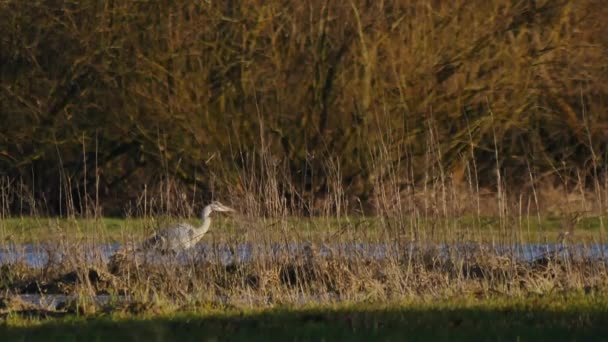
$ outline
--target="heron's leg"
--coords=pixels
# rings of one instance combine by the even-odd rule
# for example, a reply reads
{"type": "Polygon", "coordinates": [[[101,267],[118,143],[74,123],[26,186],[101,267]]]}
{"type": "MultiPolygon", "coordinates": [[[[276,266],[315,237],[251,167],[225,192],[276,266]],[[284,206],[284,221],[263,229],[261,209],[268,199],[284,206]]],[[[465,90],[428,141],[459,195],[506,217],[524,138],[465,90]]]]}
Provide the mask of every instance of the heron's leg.
{"type": "Polygon", "coordinates": [[[228,247],[230,252],[231,258],[232,259],[231,262],[234,263],[236,262],[236,255],[233,245],[229,244],[228,247]]]}

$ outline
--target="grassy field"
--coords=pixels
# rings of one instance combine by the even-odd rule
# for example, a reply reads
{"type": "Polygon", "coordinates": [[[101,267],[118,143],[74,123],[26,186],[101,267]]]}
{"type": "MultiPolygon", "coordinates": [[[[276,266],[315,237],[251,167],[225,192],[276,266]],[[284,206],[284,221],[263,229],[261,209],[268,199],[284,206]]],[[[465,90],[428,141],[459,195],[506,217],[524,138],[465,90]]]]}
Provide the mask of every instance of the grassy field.
{"type": "MultiPolygon", "coordinates": [[[[602,238],[602,217],[596,216],[583,217],[573,227],[566,227],[569,217],[545,216],[541,217],[533,216],[516,217],[507,222],[501,222],[495,217],[481,217],[467,216],[445,219],[417,217],[410,217],[400,220],[377,217],[354,216],[338,219],[330,217],[317,217],[311,218],[289,217],[274,219],[264,219],[237,216],[228,218],[220,217],[216,219],[207,239],[228,240],[235,236],[240,236],[246,239],[270,238],[279,239],[289,236],[310,241],[322,241],[344,235],[369,241],[383,239],[387,233],[396,232],[402,238],[413,240],[423,238],[428,241],[445,242],[453,239],[488,242],[499,239],[508,239],[515,243],[557,242],[559,235],[569,228],[578,243],[598,243],[602,238]]],[[[32,243],[53,241],[58,238],[80,240],[90,240],[97,243],[122,243],[126,240],[141,239],[159,229],[181,222],[187,222],[196,226],[200,223],[200,219],[163,216],[152,218],[104,218],[96,219],[36,218],[28,217],[0,219],[0,241],[8,241],[16,243],[32,243]]]]}
{"type": "Polygon", "coordinates": [[[33,341],[38,340],[52,341],[103,340],[159,341],[178,340],[290,340],[294,341],[321,340],[432,340],[545,341],[608,341],[608,301],[606,297],[578,295],[570,296],[558,295],[511,299],[480,300],[461,298],[453,298],[438,302],[417,302],[371,305],[367,304],[322,306],[312,306],[297,308],[248,309],[244,310],[226,309],[209,309],[172,314],[145,314],[137,316],[130,314],[101,314],[85,317],[71,315],[53,319],[25,318],[21,316],[8,317],[0,328],[0,335],[9,340],[33,341]]]}

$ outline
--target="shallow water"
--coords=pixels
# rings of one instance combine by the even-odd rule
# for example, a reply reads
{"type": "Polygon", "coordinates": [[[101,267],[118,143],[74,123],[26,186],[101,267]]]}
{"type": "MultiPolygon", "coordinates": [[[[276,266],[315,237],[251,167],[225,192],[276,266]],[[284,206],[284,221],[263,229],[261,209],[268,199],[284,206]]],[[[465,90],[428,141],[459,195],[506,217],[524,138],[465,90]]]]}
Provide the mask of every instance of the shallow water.
{"type": "MultiPolygon", "coordinates": [[[[533,261],[548,255],[554,255],[565,258],[600,259],[608,261],[608,245],[592,244],[576,244],[572,245],[552,244],[536,244],[494,245],[473,243],[428,245],[415,244],[357,243],[322,244],[316,248],[315,255],[319,257],[362,258],[381,260],[388,257],[408,258],[419,253],[431,252],[433,256],[450,259],[467,258],[481,252],[510,258],[521,261],[533,261]]],[[[165,255],[152,251],[139,253],[149,261],[186,263],[207,261],[220,263],[226,265],[236,262],[247,263],[261,258],[300,257],[310,252],[310,245],[305,243],[278,244],[264,244],[242,243],[236,245],[200,243],[192,250],[172,255],[165,255]]],[[[0,265],[21,262],[31,267],[41,268],[48,264],[71,260],[70,255],[79,255],[89,262],[99,261],[108,262],[110,258],[121,246],[117,244],[62,246],[54,246],[43,244],[6,244],[0,246],[0,265]]]]}

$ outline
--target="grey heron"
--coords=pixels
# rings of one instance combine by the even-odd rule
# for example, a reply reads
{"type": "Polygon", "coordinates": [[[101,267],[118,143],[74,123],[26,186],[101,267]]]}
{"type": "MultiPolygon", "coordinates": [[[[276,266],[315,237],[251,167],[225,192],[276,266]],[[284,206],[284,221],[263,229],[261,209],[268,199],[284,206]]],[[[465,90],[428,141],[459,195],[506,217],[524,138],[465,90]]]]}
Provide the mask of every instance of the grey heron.
{"type": "Polygon", "coordinates": [[[187,250],[196,245],[209,229],[211,224],[211,220],[210,216],[212,212],[235,212],[235,210],[217,201],[215,201],[204,208],[202,216],[202,223],[198,228],[186,223],[181,223],[161,230],[153,234],[142,243],[141,249],[146,250],[154,249],[164,252],[170,251],[175,253],[187,250]]]}

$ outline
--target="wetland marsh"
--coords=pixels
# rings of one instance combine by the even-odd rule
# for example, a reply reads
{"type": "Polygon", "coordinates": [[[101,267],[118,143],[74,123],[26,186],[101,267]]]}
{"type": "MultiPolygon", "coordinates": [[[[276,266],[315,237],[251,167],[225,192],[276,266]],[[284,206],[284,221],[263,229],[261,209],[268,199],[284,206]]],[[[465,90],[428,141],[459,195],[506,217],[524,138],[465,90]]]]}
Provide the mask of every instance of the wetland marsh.
{"type": "Polygon", "coordinates": [[[0,340],[509,340],[606,340],[608,289],[608,73],[607,6],[596,0],[562,1],[467,0],[311,1],[126,1],[0,0],[0,340]],[[213,212],[233,215],[215,216],[209,232],[206,218],[213,212]],[[185,223],[171,233],[158,231],[176,223],[185,223]]]}

